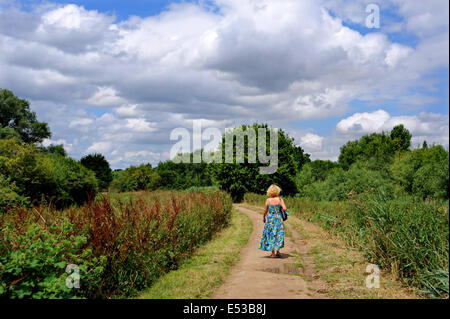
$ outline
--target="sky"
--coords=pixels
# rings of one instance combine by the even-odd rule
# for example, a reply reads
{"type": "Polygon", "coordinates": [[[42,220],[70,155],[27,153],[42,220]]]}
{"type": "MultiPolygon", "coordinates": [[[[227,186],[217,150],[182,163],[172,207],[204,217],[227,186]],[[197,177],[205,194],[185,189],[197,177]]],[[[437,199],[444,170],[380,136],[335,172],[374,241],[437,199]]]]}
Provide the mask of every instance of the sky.
{"type": "Polygon", "coordinates": [[[430,144],[440,144],[449,149],[449,2],[445,0],[417,1],[404,0],[375,2],[362,0],[206,0],[202,1],[120,0],[25,1],[0,0],[0,87],[12,90],[16,95],[29,101],[39,120],[49,124],[53,135],[42,144],[63,144],[69,155],[77,159],[91,153],[101,152],[115,169],[143,163],[157,164],[170,158],[170,150],[176,142],[169,139],[172,130],[182,127],[192,130],[194,120],[201,121],[203,129],[213,127],[221,129],[264,121],[274,128],[282,128],[314,159],[337,160],[341,146],[366,134],[388,130],[401,123],[413,134],[412,145],[416,148],[425,140],[430,144]],[[374,11],[366,11],[369,4],[375,4],[379,10],[379,26],[370,24],[374,11]]]}

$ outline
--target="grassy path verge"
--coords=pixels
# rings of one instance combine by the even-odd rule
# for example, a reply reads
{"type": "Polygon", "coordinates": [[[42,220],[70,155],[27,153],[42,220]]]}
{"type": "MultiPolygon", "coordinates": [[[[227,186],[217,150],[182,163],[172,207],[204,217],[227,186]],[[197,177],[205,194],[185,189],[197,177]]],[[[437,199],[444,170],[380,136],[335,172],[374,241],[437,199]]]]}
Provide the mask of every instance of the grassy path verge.
{"type": "Polygon", "coordinates": [[[141,293],[137,298],[144,299],[199,299],[208,298],[223,281],[229,273],[230,267],[239,260],[241,248],[246,244],[252,231],[252,222],[246,215],[233,209],[230,225],[219,233],[215,238],[205,245],[199,248],[197,252],[183,263],[179,269],[170,272],[162,277],[151,287],[147,290],[141,293]]]}

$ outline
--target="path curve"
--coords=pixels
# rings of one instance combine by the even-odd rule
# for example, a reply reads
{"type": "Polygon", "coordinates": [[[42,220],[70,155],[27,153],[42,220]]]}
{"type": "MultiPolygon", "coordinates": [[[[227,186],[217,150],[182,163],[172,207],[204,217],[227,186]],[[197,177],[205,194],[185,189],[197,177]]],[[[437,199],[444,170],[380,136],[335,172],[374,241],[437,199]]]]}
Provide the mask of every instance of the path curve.
{"type": "Polygon", "coordinates": [[[281,250],[282,258],[269,258],[270,253],[257,249],[263,231],[264,225],[261,214],[255,211],[233,204],[233,208],[247,215],[253,223],[253,230],[246,246],[242,249],[240,261],[232,267],[231,272],[225,281],[211,297],[215,299],[293,299],[324,298],[321,292],[325,284],[314,274],[314,264],[312,258],[304,257],[300,260],[296,256],[295,251],[305,254],[309,250],[306,240],[300,237],[296,231],[289,224],[289,220],[296,219],[291,215],[285,225],[289,231],[290,237],[285,236],[285,247],[281,250]]]}

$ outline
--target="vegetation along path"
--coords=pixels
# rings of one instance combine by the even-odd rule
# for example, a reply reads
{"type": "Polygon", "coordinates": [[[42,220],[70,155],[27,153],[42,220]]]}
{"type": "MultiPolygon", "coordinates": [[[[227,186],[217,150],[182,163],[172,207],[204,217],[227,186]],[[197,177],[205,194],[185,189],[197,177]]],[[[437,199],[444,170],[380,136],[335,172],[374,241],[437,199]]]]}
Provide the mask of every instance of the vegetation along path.
{"type": "Polygon", "coordinates": [[[380,280],[380,288],[374,288],[370,289],[365,286],[365,278],[369,275],[365,272],[366,264],[363,258],[356,252],[345,246],[345,244],[332,237],[320,227],[291,216],[285,224],[285,247],[281,250],[282,258],[269,258],[270,252],[265,252],[257,249],[264,225],[262,218],[263,208],[243,204],[233,206],[236,210],[247,215],[253,221],[253,230],[247,244],[241,251],[241,257],[221,286],[212,294],[211,298],[244,298],[255,299],[266,298],[270,299],[283,298],[289,299],[300,298],[417,298],[412,291],[402,287],[387,274],[382,274],[380,280]]]}

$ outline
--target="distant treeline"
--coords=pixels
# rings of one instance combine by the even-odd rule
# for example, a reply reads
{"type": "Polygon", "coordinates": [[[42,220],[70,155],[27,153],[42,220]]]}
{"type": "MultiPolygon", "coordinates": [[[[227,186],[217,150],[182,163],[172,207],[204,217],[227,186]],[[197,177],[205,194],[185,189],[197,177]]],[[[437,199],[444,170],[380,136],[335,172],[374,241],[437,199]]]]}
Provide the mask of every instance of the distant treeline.
{"type": "MultiPolygon", "coordinates": [[[[177,190],[214,186],[230,193],[234,201],[241,201],[245,193],[263,194],[269,185],[273,183],[280,186],[284,195],[331,201],[346,199],[349,194],[380,191],[390,196],[409,195],[421,198],[449,199],[449,170],[448,165],[449,153],[440,144],[429,147],[425,141],[421,148],[411,150],[411,133],[402,125],[398,125],[389,132],[373,133],[343,145],[337,162],[319,160],[311,161],[310,156],[283,130],[278,130],[278,171],[274,174],[260,174],[260,167],[265,165],[258,157],[256,163],[248,163],[248,136],[244,141],[244,164],[224,163],[225,134],[217,152],[221,152],[222,163],[178,163],[177,158],[159,163],[156,167],[146,164],[113,171],[103,155],[91,154],[78,161],[68,157],[62,145],[38,146],[44,139],[50,137],[51,133],[46,123],[38,122],[34,113],[30,110],[28,101],[18,98],[10,91],[0,89],[0,211],[17,205],[25,206],[44,201],[49,202],[58,207],[65,207],[82,204],[101,190],[128,191],[166,189],[177,190]]],[[[265,128],[270,131],[268,124],[243,125],[226,134],[234,134],[237,129],[244,131],[265,128]]],[[[268,132],[265,136],[256,136],[256,144],[261,137],[266,139],[266,152],[271,153],[268,132]]],[[[237,138],[233,138],[235,149],[237,138]]]]}
{"type": "MultiPolygon", "coordinates": [[[[163,188],[168,189],[185,189],[191,187],[216,186],[229,192],[235,201],[240,201],[246,192],[263,194],[269,185],[273,183],[280,185],[284,195],[295,196],[328,201],[345,200],[349,195],[375,191],[383,192],[388,197],[408,195],[420,198],[449,199],[449,152],[440,145],[428,146],[425,141],[421,148],[411,149],[411,133],[401,125],[397,125],[391,132],[373,133],[354,141],[350,141],[341,147],[338,162],[319,160],[311,161],[309,157],[284,131],[279,130],[279,167],[277,173],[270,175],[259,175],[259,168],[263,163],[223,164],[202,162],[197,164],[176,163],[170,160],[158,164],[154,169],[149,165],[133,166],[125,170],[115,171],[111,186],[121,191],[128,191],[163,188]]],[[[243,126],[243,130],[267,125],[254,124],[253,126],[243,126]]],[[[247,160],[247,151],[244,156],[247,160]]]]}

